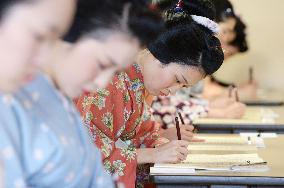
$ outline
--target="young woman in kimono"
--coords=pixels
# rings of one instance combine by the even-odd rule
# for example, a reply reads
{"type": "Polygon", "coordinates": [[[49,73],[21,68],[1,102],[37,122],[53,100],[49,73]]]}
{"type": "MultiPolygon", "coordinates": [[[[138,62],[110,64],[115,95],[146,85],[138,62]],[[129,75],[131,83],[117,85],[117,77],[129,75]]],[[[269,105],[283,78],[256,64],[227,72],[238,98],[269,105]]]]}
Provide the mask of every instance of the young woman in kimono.
{"type": "MultiPolygon", "coordinates": [[[[94,79],[98,77],[98,72],[113,73],[115,69],[121,68],[124,65],[113,65],[106,53],[94,56],[94,51],[98,50],[107,49],[115,51],[120,46],[121,54],[121,61],[128,62],[128,58],[133,58],[138,50],[138,43],[136,35],[132,35],[127,32],[129,23],[127,13],[131,10],[119,3],[120,10],[125,10],[126,14],[120,15],[116,14],[116,8],[113,12],[110,8],[103,10],[109,12],[108,15],[112,22],[108,22],[96,13],[90,14],[90,10],[98,5],[93,1],[79,1],[78,9],[73,27],[78,24],[78,20],[80,17],[80,30],[77,34],[78,41],[75,45],[66,44],[66,48],[59,47],[56,41],[56,53],[54,58],[45,57],[50,61],[42,66],[47,69],[48,74],[37,74],[34,78],[32,82],[12,96],[3,96],[1,111],[1,137],[4,141],[0,148],[4,155],[4,159],[7,187],[113,187],[114,185],[110,176],[106,174],[102,166],[101,161],[100,153],[92,143],[86,129],[82,126],[82,122],[79,113],[75,109],[70,98],[76,97],[82,90],[85,85],[93,84],[94,79]],[[79,71],[83,71],[82,76],[74,77],[79,71]],[[104,22],[103,25],[95,25],[96,21],[101,24],[104,22]],[[82,62],[83,57],[87,61],[82,62]],[[123,19],[116,19],[119,17],[123,19]]],[[[103,86],[106,81],[102,79],[98,79],[95,86],[103,86]]],[[[137,16],[135,20],[144,19],[137,16]]],[[[59,7],[66,7],[65,4],[59,7]]]]}
{"type": "Polygon", "coordinates": [[[56,0],[41,0],[37,1],[23,0],[1,0],[0,5],[0,59],[1,63],[0,74],[0,150],[0,156],[3,167],[4,181],[3,187],[8,188],[34,186],[34,180],[40,178],[34,174],[27,174],[34,171],[34,167],[39,167],[36,160],[31,156],[40,157],[35,150],[33,154],[26,146],[36,145],[39,138],[35,138],[34,142],[28,142],[29,139],[24,139],[35,135],[26,132],[31,124],[25,111],[21,110],[20,106],[9,94],[16,92],[17,89],[29,82],[32,76],[37,69],[38,63],[42,63],[41,57],[45,56],[47,48],[46,47],[56,39],[63,35],[68,28],[71,21],[75,6],[75,1],[69,0],[63,0],[59,2],[56,0]],[[27,158],[27,153],[32,154],[27,158]]]}
{"type": "MultiPolygon", "coordinates": [[[[152,109],[156,120],[162,124],[164,128],[173,127],[175,123],[171,118],[171,114],[176,112],[178,109],[182,111],[186,121],[191,122],[196,118],[200,117],[237,119],[242,118],[246,110],[246,107],[243,103],[236,101],[235,92],[231,92],[233,96],[229,97],[229,91],[224,86],[220,86],[221,82],[215,83],[218,81],[212,81],[210,78],[205,81],[201,81],[192,88],[182,88],[175,96],[165,97],[158,97],[153,100],[152,109]],[[205,95],[209,94],[213,95],[214,91],[224,93],[222,96],[209,100],[202,98],[202,94],[203,90],[205,95]]],[[[232,4],[226,0],[212,0],[213,3],[216,9],[216,20],[221,28],[218,36],[224,49],[225,59],[238,53],[242,53],[248,50],[248,46],[246,41],[245,26],[241,19],[235,15],[232,4]]]]}
{"type": "MultiPolygon", "coordinates": [[[[212,0],[216,8],[216,19],[220,26],[220,31],[219,38],[222,44],[224,50],[225,60],[239,53],[244,53],[248,51],[248,45],[246,39],[246,26],[241,19],[241,18],[236,15],[233,6],[229,0],[212,0]]],[[[257,83],[254,79],[249,82],[237,85],[233,83],[227,83],[219,81],[213,77],[211,79],[207,79],[205,83],[203,94],[204,97],[210,100],[217,98],[224,97],[228,96],[228,87],[231,85],[236,85],[238,88],[239,97],[242,99],[255,99],[257,96],[257,83]]]]}
{"type": "Polygon", "coordinates": [[[172,139],[169,143],[158,146],[159,138],[168,135],[164,132],[159,132],[159,125],[155,122],[151,120],[147,105],[144,101],[148,94],[156,96],[174,94],[179,88],[192,86],[207,75],[214,73],[221,65],[223,61],[223,54],[219,40],[214,36],[217,31],[217,24],[212,21],[214,18],[214,10],[211,1],[196,0],[192,0],[184,7],[182,1],[175,7],[167,11],[165,20],[167,28],[155,41],[148,45],[148,49],[141,52],[136,61],[130,68],[116,75],[105,89],[101,89],[94,93],[87,93],[81,96],[77,102],[77,107],[81,112],[85,123],[88,127],[94,138],[94,142],[98,147],[102,154],[105,167],[110,173],[117,173],[126,187],[131,188],[135,186],[136,174],[136,168],[138,164],[155,163],[176,163],[184,160],[188,153],[187,147],[189,143],[184,140],[191,140],[193,135],[193,126],[187,125],[182,127],[182,140],[177,141],[176,137],[172,139]]]}

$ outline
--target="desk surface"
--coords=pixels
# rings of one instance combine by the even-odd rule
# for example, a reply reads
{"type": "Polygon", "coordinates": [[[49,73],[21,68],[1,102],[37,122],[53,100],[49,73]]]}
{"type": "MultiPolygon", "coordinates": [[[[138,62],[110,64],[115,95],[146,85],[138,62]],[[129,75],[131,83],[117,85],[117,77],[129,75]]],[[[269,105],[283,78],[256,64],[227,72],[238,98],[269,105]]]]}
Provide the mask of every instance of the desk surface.
{"type": "Polygon", "coordinates": [[[284,136],[279,136],[276,138],[271,138],[265,139],[266,149],[261,149],[257,152],[264,160],[268,162],[270,170],[266,172],[250,173],[241,173],[237,172],[233,173],[223,172],[199,172],[194,174],[186,175],[173,176],[167,175],[155,175],[151,176],[152,181],[158,184],[173,184],[171,185],[181,184],[185,185],[186,184],[191,185],[195,184],[202,185],[273,185],[284,186],[284,148],[283,150],[284,142],[284,136]]]}
{"type": "Polygon", "coordinates": [[[272,91],[267,91],[259,90],[258,95],[258,99],[241,99],[242,102],[250,106],[282,106],[284,105],[284,101],[283,94],[282,92],[272,91]]]}
{"type": "MultiPolygon", "coordinates": [[[[238,120],[235,120],[228,122],[228,120],[217,119],[213,119],[215,120],[211,122],[205,121],[207,122],[197,122],[194,124],[198,130],[202,131],[203,130],[216,130],[214,131],[223,130],[230,130],[230,132],[234,132],[234,130],[238,130],[257,131],[271,131],[280,132],[284,133],[284,107],[267,107],[269,109],[273,110],[273,111],[279,115],[279,116],[280,117],[276,118],[275,123],[268,123],[248,121],[241,120],[239,123],[238,120]]],[[[254,109],[259,109],[261,108],[259,107],[248,107],[249,110],[254,109]]],[[[266,107],[261,107],[263,109],[267,108],[266,107]]]]}

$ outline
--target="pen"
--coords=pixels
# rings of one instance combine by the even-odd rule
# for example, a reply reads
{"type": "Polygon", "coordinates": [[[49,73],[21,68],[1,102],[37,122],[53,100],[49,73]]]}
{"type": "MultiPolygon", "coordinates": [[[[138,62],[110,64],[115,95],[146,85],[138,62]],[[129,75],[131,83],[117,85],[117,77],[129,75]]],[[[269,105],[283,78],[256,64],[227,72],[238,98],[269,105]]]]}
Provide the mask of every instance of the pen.
{"type": "MultiPolygon", "coordinates": [[[[178,112],[178,114],[182,124],[185,125],[185,123],[183,118],[181,112],[178,112]]],[[[192,132],[195,133],[197,132],[197,128],[196,130],[195,126],[192,132]]],[[[192,124],[192,122],[189,123],[192,124]]]]}
{"type": "Polygon", "coordinates": [[[175,117],[175,119],[177,134],[178,140],[181,140],[181,135],[180,130],[179,121],[178,117],[175,117]]]}
{"type": "Polygon", "coordinates": [[[252,83],[254,79],[253,72],[253,68],[252,65],[249,69],[249,83],[252,83]]]}
{"type": "Polygon", "coordinates": [[[235,91],[236,93],[235,92],[236,96],[235,95],[236,99],[236,102],[239,102],[239,97],[237,87],[235,91]]]}
{"type": "Polygon", "coordinates": [[[185,125],[185,123],[181,114],[181,112],[178,112],[178,114],[182,124],[185,125]]]}

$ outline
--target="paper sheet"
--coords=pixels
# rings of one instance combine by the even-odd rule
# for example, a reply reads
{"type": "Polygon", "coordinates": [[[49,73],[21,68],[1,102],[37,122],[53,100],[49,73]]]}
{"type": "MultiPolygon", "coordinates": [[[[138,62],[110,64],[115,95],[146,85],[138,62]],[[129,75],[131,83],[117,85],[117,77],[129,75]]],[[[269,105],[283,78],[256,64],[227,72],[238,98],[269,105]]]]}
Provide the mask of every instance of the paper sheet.
{"type": "Polygon", "coordinates": [[[188,155],[186,160],[182,162],[184,163],[182,164],[220,164],[218,165],[224,164],[239,165],[243,164],[245,165],[249,163],[249,164],[260,163],[264,162],[263,159],[260,158],[257,153],[252,153],[254,154],[236,154],[218,155],[198,154],[190,154],[188,155]]]}
{"type": "Polygon", "coordinates": [[[193,121],[194,124],[262,124],[269,123],[274,124],[275,122],[275,114],[269,118],[271,116],[264,115],[263,110],[259,108],[259,109],[252,108],[248,108],[245,114],[242,119],[227,119],[203,118],[199,118],[193,121]]]}
{"type": "Polygon", "coordinates": [[[204,144],[206,145],[189,145],[188,148],[191,154],[201,153],[205,153],[209,154],[216,153],[214,154],[223,153],[221,154],[230,153],[234,154],[237,153],[254,153],[257,151],[257,147],[254,145],[208,145],[204,144]]]}
{"type": "Polygon", "coordinates": [[[180,168],[164,167],[150,167],[150,174],[191,174],[196,172],[194,168],[190,168],[184,167],[180,168]]]}
{"type": "Polygon", "coordinates": [[[188,174],[200,171],[200,170],[205,171],[228,171],[233,172],[231,171],[242,172],[260,172],[270,170],[266,163],[263,159],[259,157],[257,153],[251,154],[237,154],[219,155],[197,154],[192,154],[188,155],[187,159],[181,163],[177,164],[156,164],[151,168],[150,173],[153,174],[157,173],[160,174],[188,174]]]}
{"type": "Polygon", "coordinates": [[[255,137],[266,138],[276,138],[278,137],[277,133],[267,133],[269,132],[261,133],[250,132],[252,133],[248,132],[245,132],[247,133],[240,133],[240,136],[243,137],[249,137],[249,136],[253,138],[255,137]]]}
{"type": "Polygon", "coordinates": [[[193,142],[190,144],[197,144],[195,145],[202,144],[214,144],[231,145],[247,145],[248,143],[248,139],[246,137],[236,136],[228,137],[230,136],[201,136],[197,135],[196,138],[199,138],[204,140],[204,142],[193,142]]]}
{"type": "Polygon", "coordinates": [[[177,164],[155,164],[155,166],[153,167],[160,168],[185,168],[204,169],[218,169],[218,168],[222,170],[226,169],[230,169],[235,166],[247,166],[260,165],[265,163],[266,162],[255,153],[251,154],[232,154],[220,155],[198,154],[189,154],[186,160],[181,163],[177,164]]]}

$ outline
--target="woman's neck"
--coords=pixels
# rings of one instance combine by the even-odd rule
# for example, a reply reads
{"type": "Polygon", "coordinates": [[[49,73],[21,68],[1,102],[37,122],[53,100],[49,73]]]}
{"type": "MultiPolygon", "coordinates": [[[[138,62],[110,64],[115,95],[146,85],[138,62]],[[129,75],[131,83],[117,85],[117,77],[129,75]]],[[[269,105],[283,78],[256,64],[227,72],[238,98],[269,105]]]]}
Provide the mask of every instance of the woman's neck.
{"type": "Polygon", "coordinates": [[[62,66],[64,56],[65,58],[66,56],[67,51],[70,47],[70,45],[62,41],[58,41],[55,45],[51,60],[51,62],[48,62],[44,68],[43,69],[43,70],[50,78],[54,84],[57,89],[60,89],[60,83],[58,77],[58,71],[56,70],[60,70],[62,66]]]}
{"type": "Polygon", "coordinates": [[[150,52],[146,49],[144,50],[143,50],[140,52],[139,53],[136,59],[136,63],[140,66],[143,77],[144,75],[144,66],[147,62],[147,59],[150,52]]]}
{"type": "MultiPolygon", "coordinates": [[[[145,77],[145,65],[150,62],[151,62],[151,59],[150,59],[152,56],[150,52],[146,49],[144,50],[142,50],[138,55],[136,59],[137,64],[140,66],[141,71],[143,78],[145,77]]],[[[145,95],[145,99],[148,104],[148,105],[152,103],[152,100],[153,96],[148,92],[147,88],[147,84],[145,83],[145,79],[144,79],[145,95]]]]}

